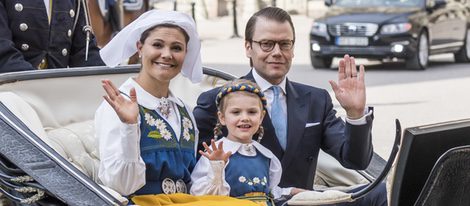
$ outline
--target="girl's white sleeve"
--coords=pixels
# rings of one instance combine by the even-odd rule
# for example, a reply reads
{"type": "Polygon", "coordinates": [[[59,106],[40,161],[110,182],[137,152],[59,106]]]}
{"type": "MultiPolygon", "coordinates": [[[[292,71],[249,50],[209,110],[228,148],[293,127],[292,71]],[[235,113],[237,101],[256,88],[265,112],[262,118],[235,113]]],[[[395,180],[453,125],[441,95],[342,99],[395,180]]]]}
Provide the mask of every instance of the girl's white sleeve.
{"type": "Polygon", "coordinates": [[[269,187],[274,197],[274,199],[278,199],[283,196],[290,195],[292,188],[293,187],[285,188],[281,188],[277,185],[281,182],[280,181],[282,174],[282,167],[280,161],[276,158],[278,157],[272,156],[269,170],[270,180],[269,187]]]}
{"type": "Polygon", "coordinates": [[[209,161],[206,157],[202,156],[196,165],[191,175],[192,185],[190,190],[190,194],[195,195],[229,195],[230,190],[230,186],[225,180],[225,168],[226,164],[222,161],[209,161]]]}
{"type": "Polygon", "coordinates": [[[135,124],[128,124],[122,123],[116,113],[108,103],[104,101],[95,113],[95,125],[96,137],[99,141],[100,161],[99,171],[98,175],[103,184],[113,189],[123,195],[130,195],[145,185],[145,164],[140,156],[140,132],[139,123],[135,124]]]}

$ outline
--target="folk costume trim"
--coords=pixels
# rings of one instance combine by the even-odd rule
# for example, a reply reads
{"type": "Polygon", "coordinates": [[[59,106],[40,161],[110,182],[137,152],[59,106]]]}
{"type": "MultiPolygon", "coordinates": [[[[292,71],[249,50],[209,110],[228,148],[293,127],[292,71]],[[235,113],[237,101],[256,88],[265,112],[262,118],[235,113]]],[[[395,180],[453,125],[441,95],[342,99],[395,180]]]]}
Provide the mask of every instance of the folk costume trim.
{"type": "Polygon", "coordinates": [[[241,176],[238,178],[239,182],[244,183],[245,183],[251,186],[251,185],[255,185],[259,184],[263,185],[263,186],[267,184],[267,179],[265,175],[263,178],[255,177],[252,179],[247,179],[245,176],[241,176]]]}

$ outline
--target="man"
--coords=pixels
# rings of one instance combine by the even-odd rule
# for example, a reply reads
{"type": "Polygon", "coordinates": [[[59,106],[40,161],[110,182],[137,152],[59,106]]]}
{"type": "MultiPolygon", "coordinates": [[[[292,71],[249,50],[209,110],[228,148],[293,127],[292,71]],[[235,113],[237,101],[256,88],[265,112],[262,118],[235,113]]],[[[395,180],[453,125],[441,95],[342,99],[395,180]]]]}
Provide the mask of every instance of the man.
{"type": "MultiPolygon", "coordinates": [[[[295,194],[288,187],[311,189],[316,168],[319,148],[333,156],[345,167],[353,169],[365,169],[370,162],[373,152],[371,139],[372,117],[372,111],[366,110],[365,101],[364,67],[357,73],[354,58],[347,55],[340,62],[338,74],[338,82],[330,81],[336,97],[347,114],[346,123],[340,118],[336,117],[331,98],[326,90],[290,81],[286,76],[291,67],[295,38],[295,32],[292,21],[288,13],[281,9],[273,7],[268,7],[259,11],[252,16],[247,23],[245,33],[245,51],[253,69],[243,78],[255,81],[262,89],[268,100],[268,114],[263,121],[264,135],[261,143],[272,151],[281,161],[283,172],[279,186],[289,189],[283,190],[284,195],[295,194]]],[[[218,88],[202,93],[198,100],[194,113],[199,131],[199,139],[208,143],[213,136],[212,131],[216,123],[216,114],[215,99],[218,88]]],[[[346,203],[353,205],[386,205],[385,186],[379,190],[353,203],[346,203]]]]}
{"type": "Polygon", "coordinates": [[[87,11],[84,0],[28,0],[22,1],[0,0],[0,73],[7,72],[41,69],[104,65],[99,55],[99,50],[91,33],[91,27],[89,27],[87,11]]]}

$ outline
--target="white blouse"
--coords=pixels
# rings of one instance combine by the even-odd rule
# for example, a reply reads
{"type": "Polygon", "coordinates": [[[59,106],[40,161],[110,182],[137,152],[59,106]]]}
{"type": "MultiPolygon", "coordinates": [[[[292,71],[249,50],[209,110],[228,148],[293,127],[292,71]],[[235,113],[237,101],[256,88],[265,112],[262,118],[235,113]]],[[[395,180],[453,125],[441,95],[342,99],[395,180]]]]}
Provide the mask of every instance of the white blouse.
{"type": "MultiPolygon", "coordinates": [[[[226,165],[223,161],[211,161],[205,157],[203,155],[197,163],[191,175],[192,185],[190,191],[191,195],[229,195],[230,191],[230,186],[225,179],[225,167],[229,164],[229,160],[226,165]]],[[[281,164],[277,157],[268,149],[257,142],[253,141],[249,144],[245,144],[233,141],[226,138],[222,138],[215,143],[217,144],[221,141],[223,141],[223,148],[225,152],[229,151],[233,154],[238,153],[249,156],[256,156],[256,150],[249,147],[254,147],[265,156],[271,160],[269,171],[269,188],[275,199],[279,198],[283,195],[289,195],[292,188],[282,188],[278,187],[281,178],[282,172],[281,164]]]]}
{"type": "MultiPolygon", "coordinates": [[[[123,195],[130,195],[145,185],[145,164],[143,160],[140,156],[140,115],[139,115],[137,124],[128,124],[122,123],[113,108],[104,100],[95,113],[95,136],[99,139],[100,165],[98,175],[103,184],[115,190],[123,195]]],[[[154,110],[159,106],[160,99],[152,95],[143,89],[133,78],[130,78],[120,86],[119,90],[129,96],[130,88],[135,88],[138,103],[143,107],[154,110]]],[[[180,115],[176,105],[187,108],[192,121],[195,122],[191,109],[177,98],[170,91],[168,99],[172,108],[167,120],[179,139],[181,126],[180,123],[180,115]]],[[[196,127],[196,137],[195,142],[198,142],[198,131],[196,127]]],[[[195,144],[195,152],[197,148],[197,144],[195,144]]]]}

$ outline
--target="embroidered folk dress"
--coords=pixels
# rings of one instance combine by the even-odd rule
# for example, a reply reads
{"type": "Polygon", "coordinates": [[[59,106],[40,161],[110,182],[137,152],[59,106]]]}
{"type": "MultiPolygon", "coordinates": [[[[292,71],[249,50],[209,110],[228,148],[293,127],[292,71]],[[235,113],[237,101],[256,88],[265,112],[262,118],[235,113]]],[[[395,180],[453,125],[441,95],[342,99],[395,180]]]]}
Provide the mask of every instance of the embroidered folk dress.
{"type": "Polygon", "coordinates": [[[189,114],[185,107],[181,107],[177,105],[180,116],[182,128],[180,132],[182,138],[178,140],[175,133],[169,124],[157,111],[148,109],[142,106],[139,106],[141,121],[140,127],[141,135],[140,147],[141,149],[141,156],[147,166],[146,175],[146,185],[134,193],[137,195],[152,194],[158,194],[163,193],[167,194],[176,192],[183,193],[188,193],[186,185],[191,181],[190,176],[190,172],[194,167],[196,162],[194,154],[195,138],[195,133],[194,131],[195,125],[191,122],[189,114]],[[164,180],[170,181],[164,184],[164,180]],[[164,186],[170,187],[165,190],[164,186]],[[171,187],[176,187],[173,190],[171,187]]]}
{"type": "Polygon", "coordinates": [[[225,137],[216,142],[224,141],[223,147],[225,152],[231,151],[232,155],[225,166],[223,161],[210,161],[205,157],[201,157],[195,167],[191,176],[193,183],[191,189],[191,194],[196,195],[203,195],[207,194],[218,195],[229,195],[233,197],[237,197],[251,199],[252,196],[267,196],[271,193],[275,199],[280,197],[282,189],[277,186],[280,180],[282,172],[282,168],[279,160],[274,156],[272,152],[254,140],[249,144],[244,144],[230,140],[225,137]]]}
{"type": "Polygon", "coordinates": [[[95,126],[96,134],[99,139],[100,156],[101,160],[100,164],[99,177],[103,184],[124,195],[139,194],[158,194],[163,193],[163,187],[171,187],[172,191],[184,192],[181,185],[176,182],[182,182],[186,184],[190,182],[190,172],[196,164],[195,153],[197,138],[197,130],[193,116],[188,107],[170,93],[168,98],[174,106],[168,118],[163,117],[157,109],[159,99],[151,95],[138,85],[131,77],[118,89],[127,95],[131,88],[135,88],[139,107],[139,116],[138,123],[131,125],[122,123],[115,112],[107,102],[103,102],[95,114],[95,126]],[[173,185],[163,184],[162,181],[170,181],[173,185]]]}
{"type": "MultiPolygon", "coordinates": [[[[225,179],[230,186],[230,196],[234,197],[251,198],[260,197],[267,197],[270,193],[269,184],[268,186],[269,178],[269,171],[270,159],[262,154],[257,150],[255,156],[251,156],[243,155],[237,152],[230,157],[230,164],[227,165],[225,169],[225,179]]],[[[257,148],[251,147],[247,147],[247,149],[255,149],[257,148]]],[[[267,201],[263,198],[262,198],[261,201],[267,201]]]]}

